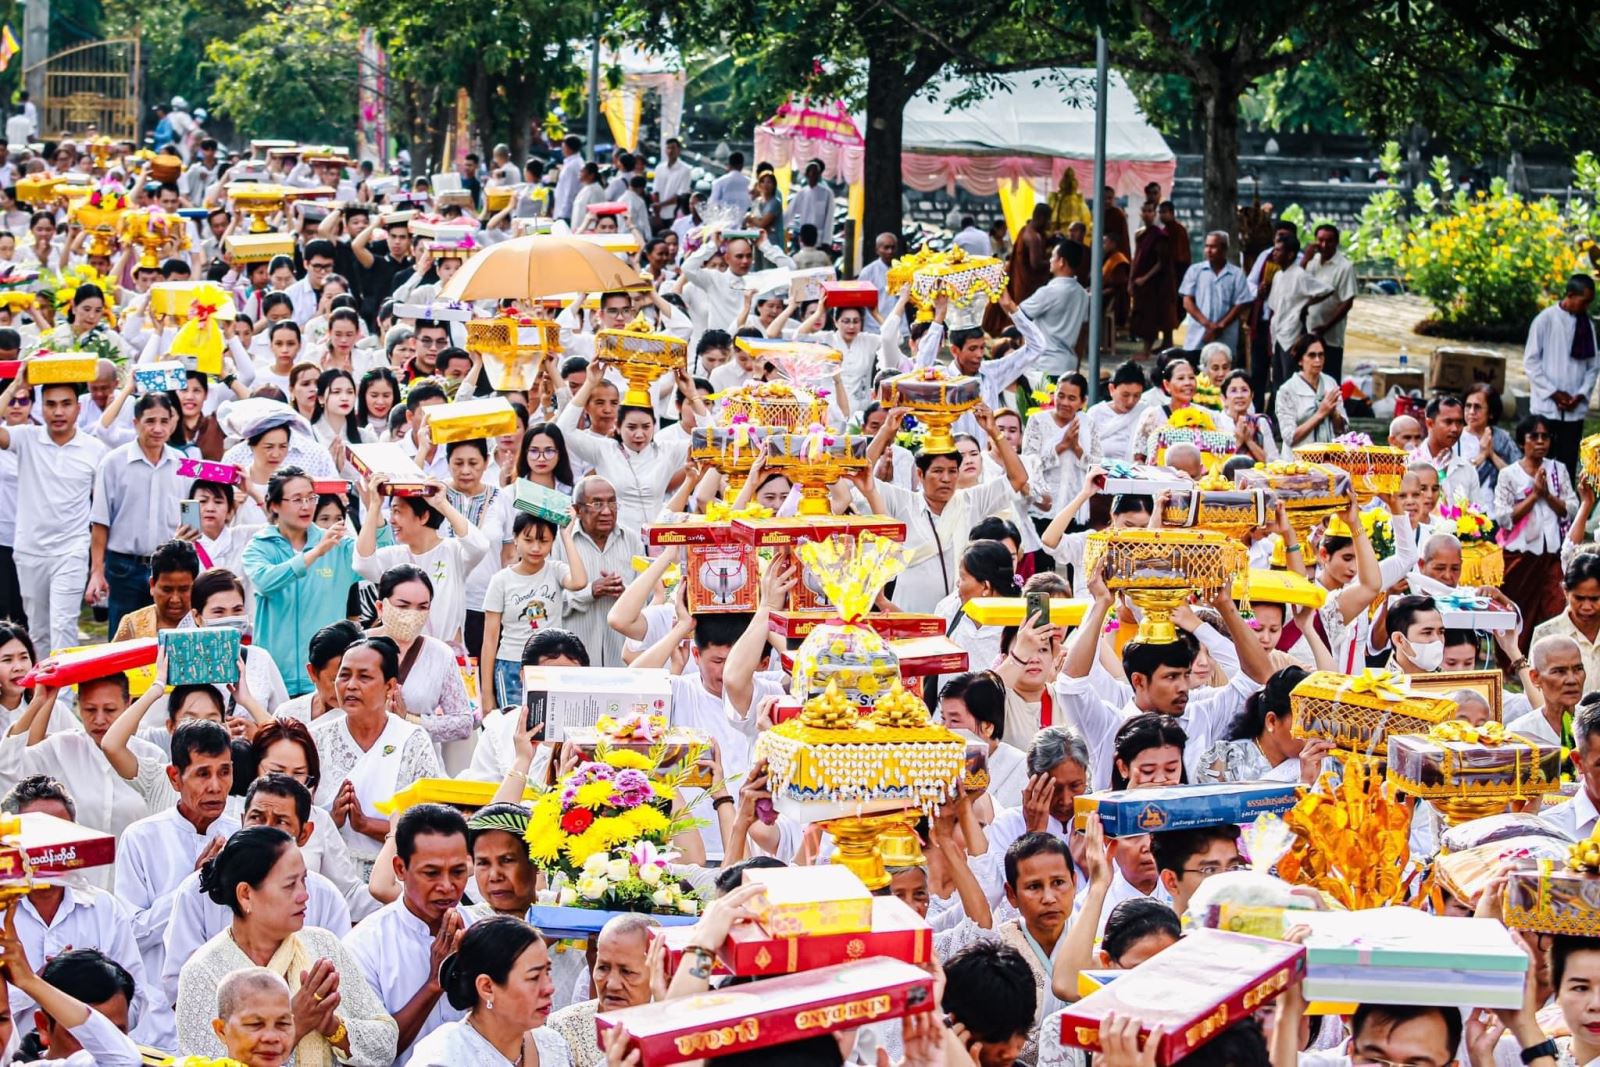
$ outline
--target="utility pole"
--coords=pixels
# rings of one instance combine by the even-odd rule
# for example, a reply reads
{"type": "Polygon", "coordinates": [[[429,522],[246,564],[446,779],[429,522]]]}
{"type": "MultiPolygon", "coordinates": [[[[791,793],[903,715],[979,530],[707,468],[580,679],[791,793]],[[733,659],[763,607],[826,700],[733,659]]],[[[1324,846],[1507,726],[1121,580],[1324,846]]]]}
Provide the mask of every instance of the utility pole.
{"type": "Polygon", "coordinates": [[[1096,31],[1096,99],[1093,172],[1094,192],[1091,249],[1091,308],[1089,326],[1089,344],[1088,405],[1100,400],[1100,366],[1101,336],[1104,324],[1104,284],[1103,280],[1105,203],[1107,115],[1108,51],[1103,32],[1096,31]]]}

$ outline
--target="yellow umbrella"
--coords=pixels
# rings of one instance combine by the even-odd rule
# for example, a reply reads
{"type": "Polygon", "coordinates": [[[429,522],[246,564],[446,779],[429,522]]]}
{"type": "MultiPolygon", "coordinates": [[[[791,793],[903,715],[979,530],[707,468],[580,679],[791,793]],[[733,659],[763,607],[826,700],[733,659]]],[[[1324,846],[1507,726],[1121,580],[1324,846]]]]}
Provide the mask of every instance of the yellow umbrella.
{"type": "Polygon", "coordinates": [[[532,235],[506,240],[468,258],[439,294],[443,300],[517,299],[528,300],[576,291],[593,293],[646,287],[648,283],[631,267],[597,244],[568,236],[532,235]]]}

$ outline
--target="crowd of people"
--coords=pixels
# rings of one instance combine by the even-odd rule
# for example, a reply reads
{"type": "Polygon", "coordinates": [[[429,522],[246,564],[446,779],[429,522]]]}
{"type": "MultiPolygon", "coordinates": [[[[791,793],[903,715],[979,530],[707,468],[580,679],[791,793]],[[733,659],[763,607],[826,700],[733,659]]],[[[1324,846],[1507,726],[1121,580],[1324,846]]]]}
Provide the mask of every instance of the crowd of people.
{"type": "MultiPolygon", "coordinates": [[[[1079,998],[1080,971],[1133,969],[1184,937],[1183,917],[1201,882],[1245,865],[1237,826],[1114,838],[1073,822],[1074,799],[1092,791],[1256,781],[1318,785],[1331,749],[1293,731],[1290,692],[1312,671],[1505,672],[1503,707],[1459,693],[1461,717],[1563,746],[1576,785],[1542,814],[1552,833],[1582,841],[1600,819],[1600,633],[1600,556],[1585,539],[1595,500],[1572,437],[1596,380],[1587,277],[1532,328],[1529,375],[1552,399],[1509,431],[1495,390],[1438,396],[1387,426],[1408,465],[1378,524],[1355,501],[1308,539],[1279,510],[1246,536],[1253,568],[1284,568],[1317,586],[1321,608],[1222,593],[1178,610],[1175,641],[1127,640],[1139,620],[1084,560],[1091,530],[1161,529],[1166,493],[1105,493],[1107,475],[1158,462],[1198,481],[1209,457],[1160,433],[1191,407],[1236,442],[1224,474],[1346,433],[1340,365],[1354,276],[1331,225],[1303,237],[1289,221],[1247,271],[1218,232],[1193,264],[1162,190],[1146,191],[1140,230],[1109,228],[1107,268],[1129,275],[1133,328],[1150,357],[1122,362],[1095,391],[1077,368],[1088,309],[1086,233],[1051,234],[1048,208],[1015,237],[1008,288],[981,325],[943,294],[920,314],[886,279],[903,246],[883,233],[861,277],[878,288],[874,307],[830,307],[791,288],[787,272],[831,261],[834,199],[816,163],[786,207],[768,170],[745,176],[742,157],[703,189],[671,140],[658,164],[624,152],[610,178],[568,137],[559,164],[473,161],[454,182],[398,182],[301,149],[242,158],[203,138],[179,181],[148,181],[134,157],[66,143],[0,162],[1,258],[26,299],[0,303],[0,361],[15,361],[0,402],[0,810],[49,814],[116,837],[115,867],[35,882],[7,908],[0,961],[9,995],[0,1059],[139,1064],[142,1047],[247,1064],[634,1066],[624,1033],[598,1038],[595,1015],[704,991],[729,929],[756,914],[745,871],[825,861],[832,838],[773,809],[767,764],[754,751],[791,684],[769,630],[801,577],[781,560],[763,572],[753,613],[691,612],[680,580],[682,549],[646,550],[644,528],[727,505],[795,514],[800,487],[759,460],[740,490],[689,453],[723,393],[782,375],[746,338],[813,340],[838,351],[828,428],[867,436],[867,467],[831,488],[832,509],[904,522],[906,566],[876,607],[937,616],[970,669],[926,680],[934,717],[987,749],[988,784],[929,813],[920,865],[894,868],[888,891],[933,924],[939,1012],[761,1052],[790,1063],[1056,1067],[1085,1060],[1060,1042],[1058,1013],[1079,998]],[[703,823],[674,842],[673,877],[708,902],[683,963],[670,974],[649,914],[617,915],[588,944],[546,938],[526,920],[546,881],[514,826],[528,817],[525,790],[572,768],[577,752],[542,740],[523,715],[523,669],[536,666],[666,668],[673,721],[710,739],[713,784],[673,799],[703,823]],[[634,235],[642,288],[473,307],[556,320],[561,351],[538,363],[531,389],[496,391],[442,291],[464,262],[522,229],[521,219],[556,219],[574,234],[634,235]],[[61,690],[28,674],[45,659],[82,646],[84,605],[103,608],[111,641],[221,626],[248,633],[236,685],[169,685],[164,651],[142,691],[120,670],[61,690]],[[16,181],[78,172],[126,188],[132,210],[193,211],[152,264],[133,244],[101,248],[63,200],[21,212],[16,181]],[[172,280],[209,280],[234,301],[220,375],[187,369],[181,389],[147,392],[132,372],[169,357],[180,323],[151,309],[152,286],[172,280]],[[884,377],[937,366],[977,379],[983,401],[954,424],[954,452],[916,447],[904,409],[875,399],[884,377]],[[640,321],[687,342],[688,368],[660,378],[643,405],[596,349],[596,332],[640,321]],[[249,228],[226,191],[245,179],[325,190],[275,219],[294,252],[242,262],[229,238],[249,228]],[[427,409],[490,394],[512,402],[516,432],[438,444],[427,409]],[[1078,597],[1080,624],[981,625],[964,611],[975,597],[1078,597]],[[1501,527],[1505,582],[1464,588],[1460,514],[1477,510],[1501,527]],[[417,782],[449,777],[499,786],[476,812],[426,802],[386,815],[384,803],[417,782]],[[424,472],[423,495],[392,495],[389,477],[360,470],[352,447],[395,444],[424,472]],[[29,364],[49,352],[94,352],[92,383],[32,382],[29,364]],[[1490,633],[1445,626],[1446,607],[1465,595],[1514,614],[1515,626],[1490,633]],[[565,523],[515,506],[523,481],[570,501],[565,523]],[[236,480],[183,474],[194,460],[237,468],[236,480]],[[471,237],[416,235],[422,219],[471,237]]],[[[1376,1003],[1308,1020],[1298,986],[1184,1062],[1249,1065],[1587,1063],[1595,1059],[1600,947],[1588,940],[1531,940],[1526,1005],[1500,1014],[1376,1003]]],[[[1121,1020],[1102,1028],[1105,1067],[1150,1067],[1155,1053],[1121,1020]]],[[[1419,804],[1409,838],[1419,865],[1441,849],[1439,816],[1419,804]]],[[[1493,920],[1497,896],[1445,900],[1445,908],[1493,920]]]]}

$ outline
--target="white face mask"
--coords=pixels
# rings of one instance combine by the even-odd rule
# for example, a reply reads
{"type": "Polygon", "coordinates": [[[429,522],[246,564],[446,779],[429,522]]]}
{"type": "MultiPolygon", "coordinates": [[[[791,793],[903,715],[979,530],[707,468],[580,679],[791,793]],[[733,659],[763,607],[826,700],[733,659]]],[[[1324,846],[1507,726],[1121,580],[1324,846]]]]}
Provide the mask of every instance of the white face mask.
{"type": "Polygon", "coordinates": [[[1413,643],[1406,639],[1411,650],[1407,656],[1419,670],[1430,673],[1438,671],[1442,665],[1445,647],[1443,640],[1426,643],[1413,643]]]}
{"type": "Polygon", "coordinates": [[[201,626],[208,628],[234,628],[239,630],[242,635],[248,636],[251,631],[251,622],[244,616],[229,616],[231,617],[216,618],[202,621],[201,626]]]}

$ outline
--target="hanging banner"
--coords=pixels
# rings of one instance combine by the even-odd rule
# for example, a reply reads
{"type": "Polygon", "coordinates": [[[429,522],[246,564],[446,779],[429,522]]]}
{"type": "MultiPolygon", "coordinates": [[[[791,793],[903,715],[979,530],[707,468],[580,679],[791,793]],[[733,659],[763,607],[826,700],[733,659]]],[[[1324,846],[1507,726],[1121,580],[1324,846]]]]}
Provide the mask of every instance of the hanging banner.
{"type": "Polygon", "coordinates": [[[379,44],[375,33],[371,28],[363,28],[359,36],[358,119],[356,126],[356,159],[371,161],[380,169],[386,168],[388,161],[387,81],[386,56],[379,44]]]}
{"type": "Polygon", "coordinates": [[[642,93],[634,87],[625,84],[619,88],[602,91],[600,109],[606,120],[615,145],[620,149],[632,152],[637,150],[642,108],[642,93]]]}

